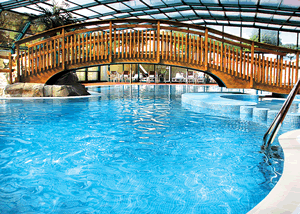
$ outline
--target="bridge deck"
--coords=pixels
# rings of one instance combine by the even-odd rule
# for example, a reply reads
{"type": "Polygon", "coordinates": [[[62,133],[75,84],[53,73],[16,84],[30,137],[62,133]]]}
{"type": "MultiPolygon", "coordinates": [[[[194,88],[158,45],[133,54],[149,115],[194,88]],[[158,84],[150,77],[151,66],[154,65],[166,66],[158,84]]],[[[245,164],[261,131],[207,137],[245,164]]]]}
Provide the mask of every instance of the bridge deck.
{"type": "Polygon", "coordinates": [[[206,72],[229,88],[254,88],[279,93],[288,93],[296,82],[298,78],[299,68],[299,51],[255,42],[234,36],[211,29],[195,25],[191,25],[168,21],[158,20],[121,20],[101,21],[64,26],[21,40],[17,44],[17,65],[19,81],[45,83],[50,77],[59,72],[90,66],[123,63],[151,63],[184,67],[206,72]],[[288,53],[293,53],[297,55],[296,62],[283,61],[283,56],[288,53]],[[272,58],[263,56],[265,53],[272,54],[272,58]],[[21,51],[20,47],[25,44],[26,49],[21,51]],[[44,39],[47,36],[51,38],[44,39]]]}

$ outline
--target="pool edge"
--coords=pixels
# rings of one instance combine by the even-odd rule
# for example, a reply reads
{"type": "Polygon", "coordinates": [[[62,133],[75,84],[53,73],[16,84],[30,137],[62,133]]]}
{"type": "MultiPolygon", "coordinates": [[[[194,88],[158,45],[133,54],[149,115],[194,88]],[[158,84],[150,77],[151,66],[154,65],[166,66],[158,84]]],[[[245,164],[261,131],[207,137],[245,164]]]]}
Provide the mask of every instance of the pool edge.
{"type": "Polygon", "coordinates": [[[284,153],[284,164],[283,173],[280,179],[276,185],[266,197],[256,206],[247,213],[249,214],[261,214],[272,213],[276,214],[289,213],[294,213],[292,214],[300,213],[300,142],[297,141],[297,138],[300,138],[300,129],[290,131],[280,135],[278,139],[284,153]]]}

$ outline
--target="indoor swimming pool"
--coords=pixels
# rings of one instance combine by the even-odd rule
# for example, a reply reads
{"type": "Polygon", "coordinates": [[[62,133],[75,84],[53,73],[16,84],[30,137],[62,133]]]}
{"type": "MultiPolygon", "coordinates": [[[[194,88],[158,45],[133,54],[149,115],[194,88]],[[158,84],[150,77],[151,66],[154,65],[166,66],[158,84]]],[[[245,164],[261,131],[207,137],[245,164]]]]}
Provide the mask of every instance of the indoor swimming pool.
{"type": "MultiPolygon", "coordinates": [[[[214,91],[203,86],[169,85],[121,85],[117,86],[90,87],[89,91],[98,92],[101,96],[63,99],[4,99],[0,100],[0,207],[1,213],[146,213],[164,214],[185,213],[246,213],[258,204],[275,186],[281,175],[283,166],[283,153],[276,158],[268,158],[260,150],[263,135],[268,128],[267,124],[204,112],[195,112],[183,106],[181,100],[182,94],[190,92],[214,91]]],[[[285,127],[279,134],[289,130],[285,127]]],[[[274,145],[278,146],[277,140],[274,145]]]]}

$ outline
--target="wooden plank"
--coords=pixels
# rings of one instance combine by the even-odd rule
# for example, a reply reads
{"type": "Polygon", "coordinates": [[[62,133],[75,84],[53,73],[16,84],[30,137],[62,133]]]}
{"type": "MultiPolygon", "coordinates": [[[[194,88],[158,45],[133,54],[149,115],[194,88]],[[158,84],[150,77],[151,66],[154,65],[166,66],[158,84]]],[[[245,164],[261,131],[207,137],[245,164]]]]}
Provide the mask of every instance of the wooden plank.
{"type": "Polygon", "coordinates": [[[295,70],[296,68],[296,72],[295,75],[297,81],[298,79],[299,65],[299,52],[297,52],[296,55],[296,66],[295,70]]]}
{"type": "Polygon", "coordinates": [[[114,29],[114,45],[113,50],[114,58],[117,58],[117,31],[118,30],[114,29]]]}
{"type": "Polygon", "coordinates": [[[141,42],[142,47],[141,58],[145,58],[144,57],[145,52],[144,54],[145,44],[145,34],[146,30],[143,30],[142,33],[142,38],[141,36],[142,41],[141,39],[142,43],[141,42]]]}
{"type": "Polygon", "coordinates": [[[177,40],[177,62],[181,61],[180,60],[180,34],[177,34],[178,39],[177,40]]]}
{"type": "Polygon", "coordinates": [[[255,50],[254,46],[254,42],[252,42],[251,47],[251,75],[250,75],[253,80],[254,70],[254,48],[255,50]]]}
{"type": "Polygon", "coordinates": [[[162,52],[161,56],[162,54],[162,59],[164,59],[165,49],[165,33],[164,35],[165,31],[162,31],[162,52]]]}
{"type": "Polygon", "coordinates": [[[108,32],[105,32],[105,43],[104,43],[106,48],[105,49],[105,59],[108,59],[109,55],[109,51],[108,42],[109,41],[108,38],[108,32]]]}
{"type": "Polygon", "coordinates": [[[156,42],[157,40],[157,57],[156,55],[157,59],[157,62],[161,61],[160,60],[160,54],[161,56],[160,47],[160,21],[158,21],[157,24],[157,34],[156,38],[157,36],[156,42]]]}
{"type": "MultiPolygon", "coordinates": [[[[62,28],[62,40],[61,44],[62,54],[62,69],[65,70],[65,61],[66,57],[65,52],[65,30],[66,29],[62,28]]],[[[60,55],[60,53],[57,54],[60,55]]]]}
{"type": "Polygon", "coordinates": [[[170,38],[170,47],[169,56],[170,60],[172,60],[173,50],[173,35],[171,31],[170,38]]]}
{"type": "Polygon", "coordinates": [[[127,30],[124,31],[125,35],[125,43],[124,48],[125,54],[125,58],[128,58],[128,34],[127,30]]]}
{"type": "Polygon", "coordinates": [[[132,32],[131,29],[129,33],[130,33],[129,36],[130,40],[129,41],[129,57],[132,58],[132,48],[133,50],[132,45],[132,32]]]}
{"type": "Polygon", "coordinates": [[[137,56],[138,58],[140,55],[140,32],[138,29],[137,37],[138,43],[137,56]]]}
{"type": "Polygon", "coordinates": [[[184,36],[185,35],[181,34],[181,60],[183,63],[184,59],[184,36]]]}
{"type": "Polygon", "coordinates": [[[220,51],[220,71],[221,71],[225,70],[222,68],[224,67],[223,64],[223,57],[224,59],[223,52],[223,45],[221,42],[221,45],[220,48],[221,46],[220,51]]]}
{"type": "Polygon", "coordinates": [[[200,44],[200,37],[199,36],[195,37],[197,38],[196,45],[196,64],[198,65],[199,64],[200,52],[200,46],[199,48],[200,44]]]}
{"type": "Polygon", "coordinates": [[[96,46],[97,48],[96,43],[96,32],[93,32],[93,43],[92,48],[93,52],[92,50],[93,54],[93,61],[96,61],[96,50],[97,50],[96,46]]]}
{"type": "Polygon", "coordinates": [[[188,49],[188,39],[189,35],[187,34],[185,37],[185,62],[188,62],[188,54],[189,56],[188,49]]]}
{"type": "Polygon", "coordinates": [[[148,58],[148,30],[146,30],[145,37],[146,35],[145,42],[145,53],[144,53],[146,58],[148,58]]]}
{"type": "Polygon", "coordinates": [[[109,61],[112,62],[112,55],[113,49],[112,34],[112,30],[113,32],[112,25],[112,21],[110,21],[109,30],[109,48],[107,49],[109,57],[109,61]]]}
{"type": "MultiPolygon", "coordinates": [[[[121,30],[119,30],[118,37],[118,58],[121,58],[121,45],[120,41],[121,37],[121,30]]],[[[101,58],[102,60],[102,57],[101,58]]]]}
{"type": "MultiPolygon", "coordinates": [[[[155,51],[156,53],[155,46],[155,40],[156,42],[155,37],[155,31],[153,31],[153,42],[152,40],[153,44],[153,58],[155,58],[155,51]]],[[[158,51],[158,50],[157,49],[157,51],[158,51]]]]}
{"type": "Polygon", "coordinates": [[[169,55],[169,32],[166,32],[166,57],[165,57],[168,61],[169,55]]]}
{"type": "Polygon", "coordinates": [[[134,29],[133,36],[133,57],[136,58],[136,51],[137,53],[136,48],[136,32],[134,29]]]}
{"type": "Polygon", "coordinates": [[[231,63],[231,59],[232,53],[231,52],[231,48],[232,47],[228,46],[228,66],[227,64],[228,68],[228,73],[231,74],[232,72],[232,71],[231,68],[232,70],[231,63]]]}
{"type": "Polygon", "coordinates": [[[176,33],[174,33],[173,42],[173,48],[174,52],[173,56],[173,60],[176,61],[176,41],[177,37],[176,33]]]}
{"type": "Polygon", "coordinates": [[[238,64],[239,60],[239,53],[238,49],[236,49],[235,56],[235,64],[236,62],[235,71],[235,76],[238,77],[239,77],[238,65],[239,63],[238,64]]]}

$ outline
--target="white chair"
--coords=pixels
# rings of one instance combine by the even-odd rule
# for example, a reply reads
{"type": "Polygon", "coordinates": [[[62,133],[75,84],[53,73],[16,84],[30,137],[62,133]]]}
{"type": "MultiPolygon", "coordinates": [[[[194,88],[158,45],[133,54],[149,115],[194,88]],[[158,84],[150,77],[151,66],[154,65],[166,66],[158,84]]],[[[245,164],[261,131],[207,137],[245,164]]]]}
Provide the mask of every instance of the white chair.
{"type": "Polygon", "coordinates": [[[132,78],[133,81],[136,82],[143,79],[143,75],[140,73],[140,77],[138,76],[138,73],[137,73],[132,78]],[[139,78],[138,78],[139,77],[139,78]]]}
{"type": "Polygon", "coordinates": [[[188,71],[187,78],[187,83],[195,83],[195,79],[194,72],[192,71],[188,71]]]}
{"type": "Polygon", "coordinates": [[[128,79],[130,82],[130,78],[131,74],[129,71],[124,71],[122,75],[122,78],[125,83],[128,79]]]}
{"type": "Polygon", "coordinates": [[[172,81],[175,82],[185,82],[184,73],[176,73],[176,74],[175,78],[172,78],[172,81]]]}

